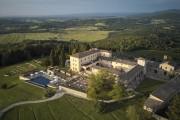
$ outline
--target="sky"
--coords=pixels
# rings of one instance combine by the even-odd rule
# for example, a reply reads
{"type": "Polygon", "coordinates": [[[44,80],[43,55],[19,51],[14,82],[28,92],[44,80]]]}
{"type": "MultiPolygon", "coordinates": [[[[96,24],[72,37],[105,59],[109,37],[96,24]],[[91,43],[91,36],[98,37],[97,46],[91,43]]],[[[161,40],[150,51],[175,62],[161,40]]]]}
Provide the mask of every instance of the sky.
{"type": "Polygon", "coordinates": [[[91,13],[135,13],[150,12],[163,10],[172,9],[180,9],[180,0],[0,0],[0,17],[5,16],[37,16],[58,15],[79,14],[84,13],[82,14],[91,13]]]}

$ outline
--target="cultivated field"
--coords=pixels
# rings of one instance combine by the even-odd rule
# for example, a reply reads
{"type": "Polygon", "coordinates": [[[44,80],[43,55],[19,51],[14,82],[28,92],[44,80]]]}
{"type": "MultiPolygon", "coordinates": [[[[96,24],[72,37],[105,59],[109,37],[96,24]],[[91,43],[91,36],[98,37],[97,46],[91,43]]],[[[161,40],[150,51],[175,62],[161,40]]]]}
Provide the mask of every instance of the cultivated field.
{"type": "Polygon", "coordinates": [[[73,40],[71,39],[78,40],[84,42],[91,42],[104,39],[108,37],[109,33],[108,31],[82,31],[84,30],[80,31],[82,30],[75,31],[71,30],[73,31],[65,31],[64,33],[60,34],[59,33],[59,38],[63,40],[73,40]]]}
{"type": "Polygon", "coordinates": [[[81,30],[67,30],[57,33],[52,33],[48,32],[42,33],[18,33],[4,34],[0,35],[0,43],[5,43],[22,42],[24,40],[63,40],[68,41],[74,39],[72,40],[76,40],[84,42],[91,42],[104,39],[108,37],[109,33],[109,31],[97,31],[81,30]]]}
{"type": "Polygon", "coordinates": [[[21,80],[19,80],[19,74],[27,71],[35,69],[42,68],[40,64],[39,65],[38,61],[37,61],[33,60],[35,61],[26,62],[24,63],[11,66],[8,67],[0,68],[0,109],[1,109],[13,103],[20,101],[28,100],[41,99],[44,97],[44,93],[45,93],[43,89],[32,86],[25,83],[21,80]],[[6,90],[5,88],[4,90],[2,87],[5,83],[7,86],[6,90]]]}
{"type": "Polygon", "coordinates": [[[64,30],[76,30],[74,31],[80,30],[80,31],[84,30],[88,31],[86,30],[91,31],[98,30],[100,28],[93,26],[81,26],[77,27],[67,28],[64,30]]]}

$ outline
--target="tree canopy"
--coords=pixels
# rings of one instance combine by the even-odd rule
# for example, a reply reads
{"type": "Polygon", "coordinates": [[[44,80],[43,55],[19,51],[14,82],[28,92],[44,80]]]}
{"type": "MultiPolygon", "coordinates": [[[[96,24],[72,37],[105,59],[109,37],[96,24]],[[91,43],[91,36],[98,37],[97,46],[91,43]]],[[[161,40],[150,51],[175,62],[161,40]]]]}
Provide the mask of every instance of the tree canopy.
{"type": "Polygon", "coordinates": [[[171,102],[168,108],[168,113],[167,113],[170,120],[180,120],[180,94],[178,95],[176,95],[171,102]]]}
{"type": "Polygon", "coordinates": [[[112,74],[108,72],[103,70],[103,71],[98,72],[97,74],[93,74],[89,76],[89,81],[87,94],[89,95],[87,96],[95,100],[103,100],[114,99],[118,99],[124,96],[125,95],[125,91],[123,87],[123,86],[116,82],[115,78],[112,74]]]}

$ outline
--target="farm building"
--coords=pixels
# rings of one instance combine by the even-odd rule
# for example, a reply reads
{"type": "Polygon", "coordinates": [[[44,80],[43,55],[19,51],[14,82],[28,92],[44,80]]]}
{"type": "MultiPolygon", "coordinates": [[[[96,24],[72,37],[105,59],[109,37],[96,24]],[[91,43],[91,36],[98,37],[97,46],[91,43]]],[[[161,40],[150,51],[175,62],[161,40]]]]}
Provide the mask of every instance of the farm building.
{"type": "Polygon", "coordinates": [[[156,112],[161,109],[162,109],[166,106],[173,96],[179,92],[180,92],[180,76],[175,77],[173,80],[171,80],[165,84],[160,87],[160,88],[153,92],[145,102],[144,107],[144,109],[150,112],[156,112]]]}

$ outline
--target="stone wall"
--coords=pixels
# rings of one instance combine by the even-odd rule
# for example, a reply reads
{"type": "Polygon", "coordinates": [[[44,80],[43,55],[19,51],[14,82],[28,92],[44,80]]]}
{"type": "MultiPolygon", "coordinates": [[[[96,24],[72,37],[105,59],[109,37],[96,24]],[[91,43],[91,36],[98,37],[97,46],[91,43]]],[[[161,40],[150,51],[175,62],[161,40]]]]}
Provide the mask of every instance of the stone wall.
{"type": "Polygon", "coordinates": [[[157,114],[153,114],[152,116],[157,120],[168,120],[168,119],[157,114]]]}
{"type": "Polygon", "coordinates": [[[21,80],[26,80],[24,81],[29,80],[31,80],[27,77],[25,77],[20,75],[19,78],[21,80]]]}
{"type": "Polygon", "coordinates": [[[87,99],[88,99],[87,96],[87,94],[86,93],[75,90],[73,90],[73,89],[61,86],[62,90],[66,92],[66,93],[80,98],[87,99]]]}
{"type": "Polygon", "coordinates": [[[171,74],[159,68],[159,64],[156,62],[149,61],[146,65],[146,69],[145,67],[146,71],[146,77],[157,80],[168,80],[172,79],[172,78],[171,74]]]}

